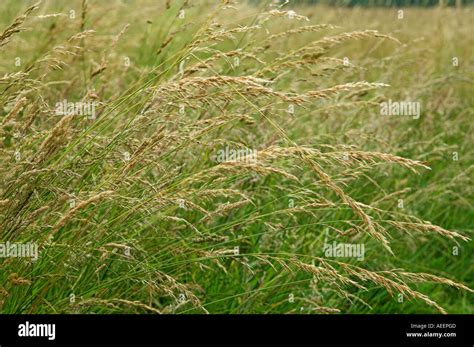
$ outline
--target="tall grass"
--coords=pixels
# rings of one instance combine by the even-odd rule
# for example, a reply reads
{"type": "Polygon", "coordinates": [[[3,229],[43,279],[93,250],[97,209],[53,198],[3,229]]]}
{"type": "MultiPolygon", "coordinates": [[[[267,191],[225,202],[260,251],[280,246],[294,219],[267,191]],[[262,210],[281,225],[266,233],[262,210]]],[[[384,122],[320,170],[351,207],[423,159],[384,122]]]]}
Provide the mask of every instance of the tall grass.
{"type": "Polygon", "coordinates": [[[457,20],[467,23],[473,11],[444,9],[408,11],[405,25],[389,10],[348,10],[306,7],[297,12],[266,3],[254,8],[233,2],[144,1],[128,3],[80,0],[70,5],[56,0],[30,5],[9,0],[2,3],[1,65],[1,170],[0,201],[1,240],[20,243],[35,242],[39,247],[39,259],[9,258],[1,259],[0,302],[3,313],[139,313],[368,312],[448,312],[465,312],[472,290],[463,264],[469,264],[470,230],[472,223],[472,138],[468,138],[472,113],[472,57],[460,48],[473,42],[468,32],[473,24],[455,25],[457,20]],[[409,98],[424,102],[420,120],[382,117],[378,107],[383,100],[409,98]],[[335,242],[365,244],[365,259],[326,257],[323,251],[324,243],[335,242]],[[63,101],[96,105],[94,117],[79,114],[57,115],[57,105],[63,101]],[[431,21],[436,14],[438,36],[423,37],[423,22],[431,21]],[[461,213],[461,219],[438,224],[426,220],[429,215],[442,222],[441,214],[461,213]],[[421,256],[445,259],[445,263],[424,267],[421,256]],[[458,67],[450,63],[453,55],[461,62],[458,67]],[[240,155],[218,159],[229,151],[240,155]],[[452,151],[460,154],[460,160],[451,160],[452,151]],[[391,20],[380,21],[381,13],[391,20]],[[445,272],[446,266],[458,269],[445,272]]]}

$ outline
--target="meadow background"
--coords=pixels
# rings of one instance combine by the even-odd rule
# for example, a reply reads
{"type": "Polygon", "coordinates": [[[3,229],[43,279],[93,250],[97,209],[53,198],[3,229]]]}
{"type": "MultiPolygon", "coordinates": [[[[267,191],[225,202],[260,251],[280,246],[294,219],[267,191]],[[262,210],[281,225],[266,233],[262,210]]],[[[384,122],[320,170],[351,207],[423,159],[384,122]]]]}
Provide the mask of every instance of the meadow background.
{"type": "Polygon", "coordinates": [[[39,259],[0,258],[0,312],[5,313],[361,313],[474,313],[473,206],[474,27],[472,6],[392,7],[366,7],[301,3],[282,6],[270,2],[113,0],[45,1],[34,7],[35,2],[7,0],[0,3],[0,158],[0,242],[36,242],[39,246],[39,259]],[[365,244],[365,259],[324,257],[324,242],[365,244]],[[389,100],[421,102],[421,117],[380,115],[380,103],[389,100]],[[97,102],[97,117],[56,115],[55,105],[65,99],[72,102],[97,102]],[[258,159],[216,162],[216,153],[224,148],[256,150],[258,159]]]}

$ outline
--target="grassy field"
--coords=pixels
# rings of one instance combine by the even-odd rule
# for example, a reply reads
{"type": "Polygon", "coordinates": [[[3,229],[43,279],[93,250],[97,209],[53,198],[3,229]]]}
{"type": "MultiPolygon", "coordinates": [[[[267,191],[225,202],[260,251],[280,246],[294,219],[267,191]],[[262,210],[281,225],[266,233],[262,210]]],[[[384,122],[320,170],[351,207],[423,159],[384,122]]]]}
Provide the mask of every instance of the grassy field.
{"type": "Polygon", "coordinates": [[[277,6],[267,2],[251,6],[242,1],[164,1],[132,0],[26,1],[7,0],[0,3],[0,179],[0,253],[5,253],[7,243],[37,247],[38,257],[4,255],[0,259],[0,312],[10,313],[473,313],[474,147],[474,63],[473,8],[350,8],[318,6],[277,6]],[[406,102],[413,106],[412,112],[383,112],[383,106],[406,102]]]}

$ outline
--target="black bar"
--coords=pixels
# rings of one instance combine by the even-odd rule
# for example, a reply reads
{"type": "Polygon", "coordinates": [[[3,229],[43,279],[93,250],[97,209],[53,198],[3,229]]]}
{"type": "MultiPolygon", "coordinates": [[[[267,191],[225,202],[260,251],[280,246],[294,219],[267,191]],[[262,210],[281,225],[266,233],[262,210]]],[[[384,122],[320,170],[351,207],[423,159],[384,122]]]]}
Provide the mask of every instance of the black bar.
{"type": "Polygon", "coordinates": [[[118,344],[136,345],[141,344],[208,344],[270,344],[351,345],[410,345],[473,346],[474,319],[472,315],[160,315],[0,315],[0,346],[4,346],[21,344],[26,345],[38,344],[51,345],[79,343],[118,344]],[[55,324],[55,333],[54,340],[49,340],[47,336],[39,337],[19,337],[19,326],[26,323],[35,324],[55,324]],[[426,335],[435,333],[457,335],[437,337],[426,335]],[[408,337],[406,333],[421,333],[427,336],[408,337]]]}

